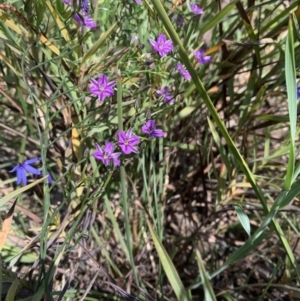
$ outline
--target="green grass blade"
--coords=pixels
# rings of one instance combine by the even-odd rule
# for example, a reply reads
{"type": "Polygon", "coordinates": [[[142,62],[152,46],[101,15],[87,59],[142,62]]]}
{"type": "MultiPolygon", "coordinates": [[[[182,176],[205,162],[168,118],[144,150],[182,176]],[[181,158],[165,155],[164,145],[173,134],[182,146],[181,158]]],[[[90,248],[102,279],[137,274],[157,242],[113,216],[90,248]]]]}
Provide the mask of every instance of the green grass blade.
{"type": "Polygon", "coordinates": [[[205,298],[206,301],[215,301],[217,300],[210,282],[206,272],[202,258],[200,253],[199,250],[196,250],[196,257],[198,265],[200,271],[200,275],[203,285],[204,292],[205,298]]]}
{"type": "Polygon", "coordinates": [[[13,191],[4,197],[0,199],[0,207],[4,206],[7,202],[16,197],[22,193],[30,189],[38,184],[42,182],[47,178],[48,178],[48,175],[42,178],[37,180],[30,184],[23,187],[17,189],[13,191]]]}
{"type": "Polygon", "coordinates": [[[244,230],[245,230],[249,237],[251,236],[251,228],[249,219],[247,215],[244,211],[242,207],[240,205],[236,204],[235,203],[234,207],[240,222],[244,230]]]}
{"type": "Polygon", "coordinates": [[[228,14],[235,6],[235,5],[238,1],[239,0],[235,0],[233,1],[232,1],[227,5],[213,17],[205,24],[204,24],[200,30],[200,35],[202,35],[208,31],[209,30],[216,27],[228,14]]]}
{"type": "Polygon", "coordinates": [[[287,89],[288,101],[288,107],[290,123],[290,148],[288,166],[285,179],[284,185],[284,189],[289,190],[292,184],[293,174],[294,176],[295,154],[294,145],[296,137],[297,111],[297,92],[296,79],[295,56],[294,51],[293,28],[292,20],[290,18],[288,28],[288,34],[286,40],[285,63],[285,73],[287,89]]]}
{"type": "Polygon", "coordinates": [[[6,296],[5,301],[12,301],[16,300],[15,298],[16,294],[19,284],[19,279],[15,279],[13,283],[12,283],[6,296]]]}
{"type": "Polygon", "coordinates": [[[161,262],[167,277],[179,301],[189,301],[190,299],[188,294],[179,276],[177,271],[170,258],[155,232],[150,222],[147,219],[147,223],[156,249],[161,262]]]}

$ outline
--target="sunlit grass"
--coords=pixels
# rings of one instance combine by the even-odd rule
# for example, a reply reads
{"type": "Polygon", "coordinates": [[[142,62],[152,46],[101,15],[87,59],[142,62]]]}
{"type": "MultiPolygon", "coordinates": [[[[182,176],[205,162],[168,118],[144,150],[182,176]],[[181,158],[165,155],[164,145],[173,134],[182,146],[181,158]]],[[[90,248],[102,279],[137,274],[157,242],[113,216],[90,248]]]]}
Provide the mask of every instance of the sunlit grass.
{"type": "Polygon", "coordinates": [[[289,294],[292,299],[297,297],[300,274],[297,248],[299,232],[298,204],[299,184],[297,105],[297,76],[299,49],[299,7],[296,1],[289,6],[278,1],[256,3],[247,8],[249,1],[231,1],[220,6],[214,0],[198,3],[204,11],[203,15],[193,13],[188,2],[151,0],[139,4],[135,1],[91,1],[89,15],[98,27],[89,29],[85,14],[74,20],[74,14],[81,13],[80,2],[70,1],[70,7],[61,1],[34,1],[25,3],[13,1],[0,5],[0,55],[1,59],[0,90],[1,195],[0,202],[3,220],[7,220],[6,214],[17,197],[17,202],[11,226],[4,228],[0,238],[5,244],[1,252],[3,264],[0,280],[3,284],[1,294],[12,300],[39,300],[43,298],[65,300],[126,300],[134,296],[139,300],[227,300],[272,299],[289,294]],[[41,157],[41,164],[35,166],[44,176],[49,170],[55,183],[49,186],[46,178],[28,175],[29,185],[23,187],[15,185],[16,175],[9,172],[17,163],[35,157],[41,157]],[[101,101],[90,91],[92,79],[97,80],[103,73],[110,83],[115,82],[114,93],[109,92],[101,101]],[[137,153],[124,154],[117,133],[129,129],[140,139],[137,153]],[[119,152],[120,166],[111,158],[110,165],[94,157],[96,143],[103,147],[107,141],[114,144],[114,152],[119,152]],[[165,133],[164,138],[148,134],[141,127],[151,119],[165,133]],[[164,35],[167,46],[162,50],[157,43],[159,34],[164,35]],[[178,63],[182,64],[191,77],[184,78],[178,71],[178,63]],[[194,54],[202,48],[212,61],[207,61],[194,54]],[[4,230],[10,230],[7,238],[4,230]]]}

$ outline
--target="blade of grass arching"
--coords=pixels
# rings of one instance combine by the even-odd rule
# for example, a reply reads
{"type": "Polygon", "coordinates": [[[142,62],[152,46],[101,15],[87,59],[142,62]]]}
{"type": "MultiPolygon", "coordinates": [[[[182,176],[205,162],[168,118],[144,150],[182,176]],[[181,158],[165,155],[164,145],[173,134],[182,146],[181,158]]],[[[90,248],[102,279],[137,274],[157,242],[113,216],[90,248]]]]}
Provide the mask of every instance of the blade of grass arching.
{"type": "MultiPolygon", "coordinates": [[[[232,1],[216,14],[216,15],[209,19],[209,20],[207,23],[203,24],[202,29],[201,27],[199,35],[201,36],[205,33],[211,29],[216,27],[227,15],[233,8],[235,8],[236,3],[240,1],[239,0],[236,0],[232,1]]],[[[152,0],[153,3],[157,1],[158,0],[152,0]]]]}
{"type": "Polygon", "coordinates": [[[8,291],[6,296],[5,301],[12,301],[16,300],[15,298],[16,294],[19,284],[19,279],[15,279],[13,283],[11,285],[8,291]]]}
{"type": "Polygon", "coordinates": [[[288,17],[293,10],[297,7],[298,3],[299,2],[295,1],[288,6],[277,15],[270,20],[268,19],[265,20],[269,22],[262,27],[261,28],[261,36],[264,35],[263,37],[272,38],[273,36],[278,34],[282,32],[283,28],[286,28],[288,24],[288,17]]]}
{"type": "Polygon", "coordinates": [[[284,185],[284,190],[289,190],[292,184],[292,180],[294,175],[295,155],[295,143],[296,135],[297,113],[297,92],[296,79],[295,56],[294,51],[293,28],[292,19],[290,18],[288,25],[288,34],[286,38],[285,64],[285,73],[287,90],[288,102],[288,106],[290,125],[290,148],[288,164],[284,185]]]}
{"type": "MultiPolygon", "coordinates": [[[[196,87],[201,97],[217,125],[218,130],[220,131],[226,142],[233,156],[250,183],[266,214],[268,214],[269,210],[268,205],[260,187],[256,182],[253,174],[234,143],[225,126],[218,114],[198,75],[191,62],[188,55],[185,50],[178,35],[171,22],[160,0],[152,0],[156,12],[166,29],[174,44],[178,49],[179,56],[189,72],[196,87]]],[[[280,225],[275,219],[272,223],[277,235],[284,247],[294,268],[298,278],[300,279],[300,271],[292,251],[285,236],[284,235],[280,225]]]]}
{"type": "Polygon", "coordinates": [[[205,301],[215,301],[217,300],[210,282],[206,272],[202,258],[200,253],[199,250],[196,250],[196,258],[200,272],[200,276],[203,284],[203,288],[205,297],[205,301]]]}
{"type": "Polygon", "coordinates": [[[128,261],[130,262],[130,257],[128,247],[125,242],[123,238],[122,234],[119,227],[112,210],[108,199],[106,195],[104,197],[105,205],[107,210],[108,216],[109,216],[113,226],[113,229],[116,233],[118,237],[120,243],[128,261]]]}
{"type": "Polygon", "coordinates": [[[274,203],[273,207],[277,209],[276,210],[284,209],[284,207],[291,203],[296,196],[300,193],[300,180],[299,180],[295,182],[294,182],[291,188],[287,193],[284,198],[280,199],[277,198],[274,203]]]}
{"type": "Polygon", "coordinates": [[[234,204],[234,207],[237,215],[242,226],[248,235],[250,238],[251,236],[251,227],[250,222],[248,216],[243,209],[239,204],[234,204]]]}
{"type": "Polygon", "coordinates": [[[148,227],[150,231],[151,235],[160,260],[164,269],[166,275],[173,289],[176,296],[179,301],[190,301],[189,295],[187,291],[186,291],[177,271],[165,249],[160,241],[151,224],[148,219],[147,221],[148,227]]]}
{"type": "MultiPolygon", "coordinates": [[[[134,278],[135,276],[136,285],[139,285],[138,277],[136,268],[134,264],[133,253],[132,239],[130,223],[129,218],[129,207],[127,194],[126,185],[125,167],[123,162],[120,167],[121,192],[122,198],[122,203],[124,214],[125,231],[126,239],[126,244],[128,252],[130,264],[133,270],[134,278]]],[[[122,94],[122,79],[121,74],[119,69],[117,72],[117,101],[118,123],[118,129],[122,131],[123,129],[123,117],[122,94]]]]}
{"type": "Polygon", "coordinates": [[[297,161],[295,168],[293,177],[292,182],[294,182],[298,176],[300,172],[300,160],[298,163],[297,161]]]}
{"type": "MultiPolygon", "coordinates": [[[[277,204],[287,204],[291,202],[294,198],[294,197],[300,193],[300,180],[299,180],[293,184],[292,189],[288,192],[283,190],[278,196],[268,214],[261,225],[249,239],[238,249],[229,255],[228,258],[224,264],[214,272],[211,274],[211,278],[215,277],[225,270],[231,265],[243,258],[258,246],[262,240],[266,238],[271,232],[266,232],[266,227],[270,224],[280,208],[277,204]]],[[[288,257],[298,277],[300,273],[299,268],[296,262],[291,248],[287,240],[288,239],[282,240],[281,238],[281,243],[282,243],[288,257]]],[[[192,289],[199,287],[202,283],[201,279],[197,279],[197,281],[189,288],[192,289]]],[[[281,232],[278,233],[280,234],[279,238],[286,236],[283,232],[280,227],[281,232]]]]}
{"type": "Polygon", "coordinates": [[[12,199],[16,197],[22,193],[30,189],[36,185],[42,182],[47,178],[48,178],[48,175],[42,178],[37,180],[32,183],[25,186],[21,188],[19,188],[13,191],[7,195],[0,199],[0,207],[4,206],[4,205],[12,199]]]}

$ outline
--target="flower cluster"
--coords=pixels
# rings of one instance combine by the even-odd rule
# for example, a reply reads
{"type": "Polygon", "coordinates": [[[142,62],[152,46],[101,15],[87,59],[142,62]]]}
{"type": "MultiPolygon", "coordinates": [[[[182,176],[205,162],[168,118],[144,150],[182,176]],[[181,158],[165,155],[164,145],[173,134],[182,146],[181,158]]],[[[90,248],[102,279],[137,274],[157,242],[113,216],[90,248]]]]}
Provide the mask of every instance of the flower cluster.
{"type": "MultiPolygon", "coordinates": [[[[101,161],[106,166],[119,166],[121,154],[127,155],[139,152],[138,148],[141,138],[133,133],[133,131],[130,127],[127,131],[118,131],[117,136],[117,146],[122,151],[115,151],[116,146],[113,142],[107,141],[105,142],[104,146],[96,145],[96,149],[93,154],[94,158],[101,161]]],[[[100,74],[97,79],[90,79],[90,85],[89,90],[92,95],[96,96],[101,104],[105,99],[114,95],[114,88],[116,84],[116,81],[109,81],[108,77],[104,74],[100,74]]],[[[168,39],[165,34],[159,33],[156,39],[149,39],[149,41],[153,47],[154,51],[158,53],[160,57],[164,57],[174,50],[172,40],[168,39]]],[[[81,10],[82,16],[75,12],[74,19],[83,26],[95,29],[96,25],[92,18],[90,18],[88,14],[89,10],[88,0],[81,0],[81,10]]],[[[160,129],[157,130],[155,120],[149,119],[142,125],[141,130],[142,133],[150,138],[159,138],[164,137],[165,133],[160,129]]],[[[168,86],[164,86],[159,90],[155,90],[156,93],[165,104],[174,104],[174,99],[168,86]]],[[[211,62],[211,58],[205,54],[204,50],[201,49],[193,53],[194,55],[200,65],[206,64],[211,62]]],[[[191,76],[183,64],[177,63],[177,69],[184,79],[190,80],[191,76]]],[[[195,15],[199,15],[203,14],[203,11],[197,3],[190,3],[190,9],[195,15]]],[[[176,19],[177,25],[181,25],[185,22],[180,14],[176,19]]],[[[133,37],[131,43],[135,45],[137,42],[137,37],[133,37]]],[[[66,4],[71,6],[70,0],[61,0],[66,4]]],[[[134,0],[138,4],[143,4],[142,0],[134,0]]],[[[30,167],[29,171],[38,172],[30,167]]]]}
{"type": "MultiPolygon", "coordinates": [[[[120,148],[122,152],[114,152],[115,147],[113,143],[108,141],[104,145],[103,149],[96,143],[96,150],[93,154],[94,158],[101,161],[106,166],[111,165],[115,166],[119,166],[120,164],[119,156],[123,153],[124,155],[128,155],[132,153],[137,153],[139,152],[137,147],[140,142],[141,138],[133,133],[132,129],[128,129],[126,132],[121,130],[117,132],[118,137],[118,141],[117,143],[120,148]]],[[[141,128],[141,132],[152,138],[159,138],[164,136],[164,132],[160,129],[156,129],[156,125],[154,120],[148,120],[141,128]]]]}
{"type": "MultiPolygon", "coordinates": [[[[81,14],[77,13],[75,13],[73,17],[76,22],[81,26],[88,28],[93,29],[97,28],[97,25],[93,19],[88,15],[89,9],[89,4],[88,0],[82,0],[80,10],[81,10],[81,14]]],[[[71,7],[72,7],[72,4],[70,0],[61,0],[62,2],[71,7]]]]}
{"type": "MultiPolygon", "coordinates": [[[[173,50],[172,40],[166,40],[166,39],[165,35],[161,34],[159,34],[156,41],[152,39],[149,40],[153,47],[156,52],[158,52],[161,57],[163,57],[167,54],[173,50]]],[[[194,55],[200,65],[202,65],[207,64],[211,62],[211,57],[206,55],[204,50],[202,49],[197,50],[199,51],[194,52],[194,55]]],[[[188,80],[192,79],[190,74],[181,63],[177,63],[177,69],[184,79],[188,80]]],[[[155,91],[159,94],[165,94],[162,90],[159,92],[155,91]]],[[[171,101],[167,101],[165,102],[169,102],[171,101]]]]}
{"type": "MultiPolygon", "coordinates": [[[[39,157],[35,157],[37,158],[30,159],[16,165],[10,172],[16,172],[17,180],[17,185],[21,184],[25,186],[27,183],[27,173],[29,173],[33,175],[42,176],[42,172],[36,168],[32,166],[31,165],[37,162],[41,161],[41,158],[39,157]]],[[[49,184],[52,184],[53,182],[51,175],[47,171],[48,176],[48,180],[49,184]]]]}

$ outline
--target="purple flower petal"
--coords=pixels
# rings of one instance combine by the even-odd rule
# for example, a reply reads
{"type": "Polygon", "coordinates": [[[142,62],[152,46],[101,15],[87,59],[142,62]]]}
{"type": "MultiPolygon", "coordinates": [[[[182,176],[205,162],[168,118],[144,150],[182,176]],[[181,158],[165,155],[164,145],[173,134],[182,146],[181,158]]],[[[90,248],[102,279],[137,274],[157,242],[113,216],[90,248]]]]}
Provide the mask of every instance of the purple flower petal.
{"type": "Polygon", "coordinates": [[[25,171],[34,175],[42,175],[42,172],[35,168],[31,166],[26,164],[26,166],[24,163],[24,169],[27,170],[25,171]]]}
{"type": "Polygon", "coordinates": [[[140,141],[140,138],[137,136],[133,135],[132,130],[133,129],[128,129],[126,133],[123,131],[119,131],[118,134],[118,144],[124,154],[130,154],[131,152],[138,153],[138,150],[136,146],[140,141]]]}
{"type": "Polygon", "coordinates": [[[120,164],[120,160],[117,158],[122,154],[119,152],[113,153],[114,149],[114,144],[110,142],[107,141],[104,146],[103,151],[97,143],[96,146],[96,150],[93,154],[94,157],[98,160],[102,161],[105,166],[107,166],[111,163],[113,163],[114,166],[119,166],[120,164]]]}
{"type": "Polygon", "coordinates": [[[31,164],[41,161],[41,158],[39,157],[35,157],[37,158],[30,159],[23,162],[23,164],[28,165],[26,164],[31,164]]]}
{"type": "Polygon", "coordinates": [[[47,173],[48,177],[48,183],[51,185],[54,183],[53,178],[52,178],[50,173],[49,172],[47,173]]]}
{"type": "Polygon", "coordinates": [[[196,3],[190,3],[190,7],[192,11],[195,15],[202,15],[204,12],[200,6],[196,3]]]}
{"type": "Polygon", "coordinates": [[[17,168],[17,185],[21,184],[21,183],[25,186],[27,183],[26,173],[24,169],[23,168],[19,168],[18,170],[17,168]]]}
{"type": "Polygon", "coordinates": [[[156,52],[158,52],[161,57],[163,57],[167,54],[173,50],[173,45],[171,40],[166,40],[166,36],[163,34],[159,34],[156,41],[152,39],[149,39],[149,41],[153,47],[156,52]]]}
{"type": "Polygon", "coordinates": [[[181,63],[178,63],[177,65],[177,69],[179,72],[184,78],[184,79],[189,80],[191,79],[191,75],[190,74],[184,67],[181,63]]]}
{"type": "Polygon", "coordinates": [[[93,19],[89,16],[88,15],[84,16],[80,15],[77,13],[75,13],[73,17],[75,21],[81,25],[81,26],[93,29],[97,27],[97,25],[93,19]]]}
{"type": "MultiPolygon", "coordinates": [[[[35,163],[40,161],[42,159],[39,157],[35,158],[33,158],[25,161],[16,165],[10,172],[15,172],[17,173],[16,178],[17,176],[17,185],[22,184],[22,185],[26,185],[27,184],[27,180],[26,173],[29,173],[35,175],[41,176],[42,174],[42,172],[36,168],[30,165],[31,164],[35,163]]],[[[49,177],[48,179],[49,183],[53,182],[53,181],[49,173],[48,172],[49,177]]]]}
{"type": "Polygon", "coordinates": [[[168,103],[172,104],[174,103],[174,99],[170,93],[169,91],[169,87],[166,86],[164,87],[160,90],[156,90],[155,92],[163,99],[164,103],[168,103]]]}
{"type": "Polygon", "coordinates": [[[156,129],[156,125],[154,120],[148,120],[142,127],[142,131],[143,133],[148,135],[153,138],[157,138],[162,137],[164,136],[164,132],[160,129],[156,129]]]}
{"type": "Polygon", "coordinates": [[[197,50],[199,51],[194,52],[194,55],[200,65],[207,64],[211,62],[211,57],[205,55],[205,51],[201,49],[197,50]]]}

